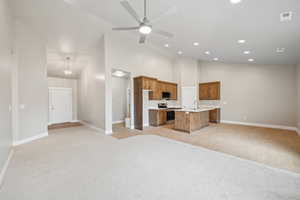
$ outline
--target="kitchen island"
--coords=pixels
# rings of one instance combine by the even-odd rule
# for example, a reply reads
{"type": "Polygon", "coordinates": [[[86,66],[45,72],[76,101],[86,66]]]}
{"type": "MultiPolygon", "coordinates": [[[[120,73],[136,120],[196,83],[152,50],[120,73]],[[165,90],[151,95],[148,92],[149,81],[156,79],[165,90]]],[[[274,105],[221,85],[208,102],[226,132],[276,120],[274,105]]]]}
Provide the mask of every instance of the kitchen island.
{"type": "Polygon", "coordinates": [[[175,113],[175,127],[173,127],[177,130],[186,132],[191,133],[195,131],[199,130],[209,125],[210,120],[210,116],[209,112],[216,108],[201,108],[197,109],[186,109],[176,110],[175,113]]]}

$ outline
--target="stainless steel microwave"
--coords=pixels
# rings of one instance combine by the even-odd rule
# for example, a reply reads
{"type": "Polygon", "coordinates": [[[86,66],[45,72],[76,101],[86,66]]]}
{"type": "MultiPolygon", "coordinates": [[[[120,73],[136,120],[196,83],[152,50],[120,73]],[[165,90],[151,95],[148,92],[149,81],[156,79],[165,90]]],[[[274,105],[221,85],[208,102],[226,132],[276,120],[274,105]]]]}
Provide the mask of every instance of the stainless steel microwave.
{"type": "Polygon", "coordinates": [[[162,92],[162,98],[165,99],[170,99],[171,97],[171,93],[169,92],[162,92]]]}

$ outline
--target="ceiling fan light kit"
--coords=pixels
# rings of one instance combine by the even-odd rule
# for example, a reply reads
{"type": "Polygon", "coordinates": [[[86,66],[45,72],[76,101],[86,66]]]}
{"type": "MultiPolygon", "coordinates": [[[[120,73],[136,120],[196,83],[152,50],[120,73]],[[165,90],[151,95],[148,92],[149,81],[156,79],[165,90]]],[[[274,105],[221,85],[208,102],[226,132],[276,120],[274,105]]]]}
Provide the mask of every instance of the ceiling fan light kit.
{"type": "Polygon", "coordinates": [[[121,0],[121,4],[127,12],[131,15],[134,20],[138,22],[138,26],[134,27],[123,27],[113,28],[113,30],[118,31],[125,31],[138,30],[141,35],[140,36],[139,42],[140,44],[144,44],[146,41],[146,36],[153,32],[161,36],[169,38],[173,37],[173,34],[169,33],[168,32],[156,29],[153,29],[153,28],[150,21],[147,17],[147,2],[148,1],[144,0],[144,19],[140,18],[136,11],[133,8],[128,1],[129,0],[121,0]]]}
{"type": "Polygon", "coordinates": [[[139,32],[142,34],[148,35],[149,34],[152,32],[152,27],[148,25],[141,25],[139,28],[139,32]]]}

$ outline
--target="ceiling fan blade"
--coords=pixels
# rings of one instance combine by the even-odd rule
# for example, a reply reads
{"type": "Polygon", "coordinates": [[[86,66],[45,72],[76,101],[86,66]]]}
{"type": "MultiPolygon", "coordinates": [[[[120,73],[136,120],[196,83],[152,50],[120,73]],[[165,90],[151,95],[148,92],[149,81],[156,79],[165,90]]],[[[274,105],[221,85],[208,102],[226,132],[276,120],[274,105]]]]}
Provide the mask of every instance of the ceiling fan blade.
{"type": "Polygon", "coordinates": [[[154,20],[150,20],[152,24],[153,24],[163,19],[164,18],[168,17],[169,16],[173,15],[178,12],[178,10],[176,6],[174,6],[172,7],[164,13],[163,13],[159,16],[158,17],[153,19],[154,20]]]}
{"type": "Polygon", "coordinates": [[[115,27],[117,28],[112,28],[112,30],[119,31],[126,31],[133,30],[137,30],[140,28],[138,27],[115,27]]]}
{"type": "Polygon", "coordinates": [[[121,4],[128,12],[138,23],[141,23],[141,19],[137,13],[133,8],[128,1],[129,0],[121,0],[120,4],[121,2],[121,4]]]}
{"type": "Polygon", "coordinates": [[[162,30],[156,30],[158,29],[152,31],[155,32],[153,33],[160,35],[164,37],[171,38],[175,36],[173,34],[162,30]]]}
{"type": "Polygon", "coordinates": [[[139,42],[140,44],[144,44],[146,40],[146,35],[145,34],[141,34],[139,42]]]}

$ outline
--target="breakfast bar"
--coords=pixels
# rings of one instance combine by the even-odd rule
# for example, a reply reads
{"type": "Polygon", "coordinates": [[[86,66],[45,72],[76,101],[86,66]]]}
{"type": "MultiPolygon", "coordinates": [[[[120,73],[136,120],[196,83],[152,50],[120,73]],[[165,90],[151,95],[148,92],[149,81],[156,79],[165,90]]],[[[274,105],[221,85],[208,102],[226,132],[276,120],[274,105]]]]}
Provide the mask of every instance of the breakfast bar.
{"type": "Polygon", "coordinates": [[[209,117],[209,112],[211,109],[206,108],[204,109],[184,109],[176,111],[175,112],[175,124],[174,128],[177,130],[182,131],[189,133],[199,130],[207,126],[209,126],[209,121],[210,115],[209,117]]]}

